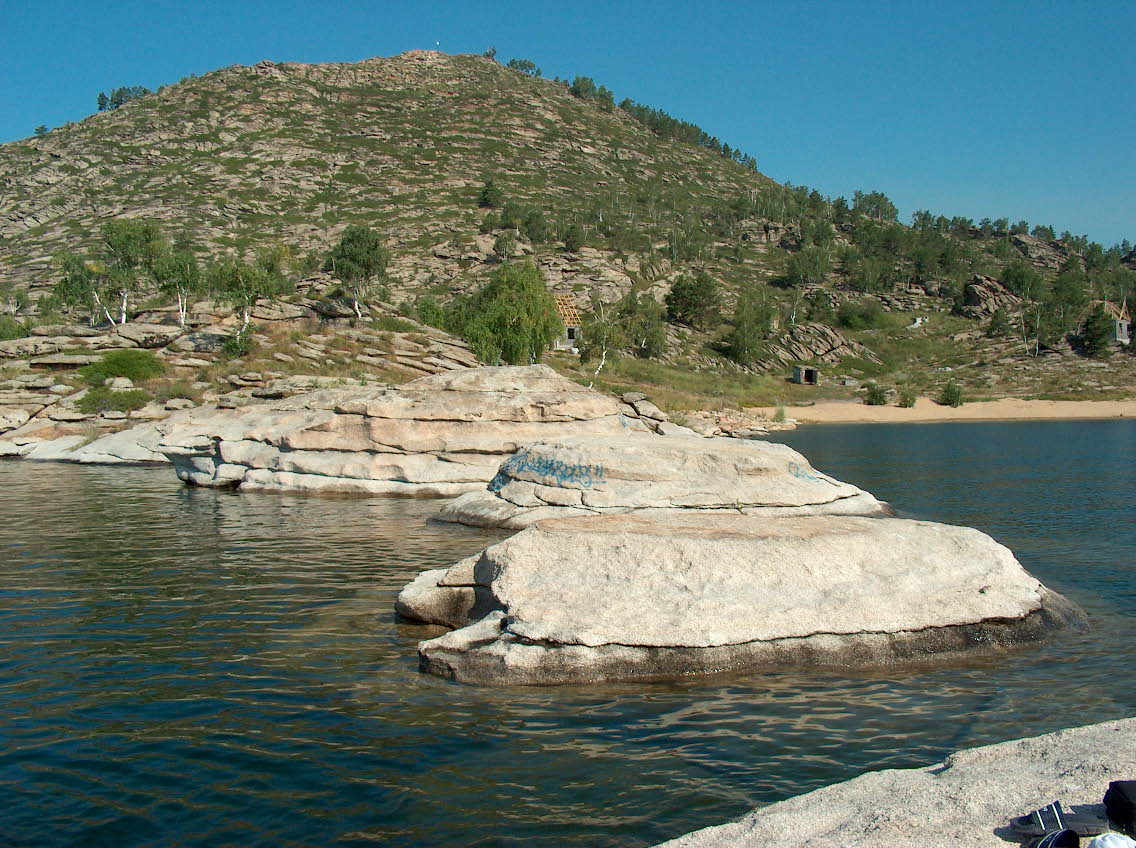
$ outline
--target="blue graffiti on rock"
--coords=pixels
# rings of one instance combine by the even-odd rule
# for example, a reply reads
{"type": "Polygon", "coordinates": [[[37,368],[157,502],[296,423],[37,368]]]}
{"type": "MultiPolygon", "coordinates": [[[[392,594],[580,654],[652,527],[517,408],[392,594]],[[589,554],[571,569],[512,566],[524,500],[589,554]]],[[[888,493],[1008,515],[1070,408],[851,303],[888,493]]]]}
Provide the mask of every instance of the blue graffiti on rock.
{"type": "Polygon", "coordinates": [[[599,464],[573,464],[550,458],[535,456],[527,452],[522,451],[509,458],[501,467],[498,473],[489,484],[489,491],[498,491],[512,478],[519,478],[521,474],[526,473],[550,480],[561,486],[588,488],[604,481],[604,467],[599,464]]]}
{"type": "Polygon", "coordinates": [[[815,481],[820,481],[822,478],[805,467],[792,460],[788,465],[788,469],[791,474],[799,479],[815,481]]]}

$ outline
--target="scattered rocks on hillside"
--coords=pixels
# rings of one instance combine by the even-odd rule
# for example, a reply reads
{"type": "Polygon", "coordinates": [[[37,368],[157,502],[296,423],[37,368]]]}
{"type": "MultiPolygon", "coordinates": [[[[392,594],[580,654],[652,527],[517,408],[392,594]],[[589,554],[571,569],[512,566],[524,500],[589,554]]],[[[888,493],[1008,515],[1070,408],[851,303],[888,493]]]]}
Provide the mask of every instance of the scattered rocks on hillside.
{"type": "Polygon", "coordinates": [[[502,464],[487,488],[467,493],[444,506],[436,518],[474,526],[522,529],[539,520],[572,515],[641,514],[709,514],[720,511],[773,516],[825,514],[885,515],[890,510],[868,493],[815,471],[804,456],[784,445],[769,442],[695,437],[661,439],[631,433],[548,439],[522,447],[502,464]]]}
{"type": "MultiPolygon", "coordinates": [[[[885,294],[874,295],[881,305],[881,309],[885,312],[915,312],[929,309],[927,299],[905,294],[885,294]]],[[[941,308],[940,304],[932,304],[933,307],[941,308]]]]}
{"type": "Polygon", "coordinates": [[[448,498],[481,487],[493,477],[503,456],[515,452],[520,445],[557,435],[614,433],[646,426],[622,413],[616,400],[572,382],[541,365],[522,367],[489,367],[441,373],[410,382],[397,389],[369,387],[324,390],[214,416],[171,429],[160,444],[182,480],[193,485],[448,498]]]}
{"type": "Polygon", "coordinates": [[[404,617],[459,628],[418,646],[423,671],[462,681],[491,684],[555,684],[612,679],[660,679],[755,666],[861,666],[967,652],[988,652],[1044,637],[1057,628],[1083,623],[1083,612],[1024,571],[1010,551],[977,530],[921,521],[843,516],[785,517],[697,512],[678,515],[612,515],[551,519],[534,525],[447,570],[426,571],[400,593],[396,608],[404,617]]]}

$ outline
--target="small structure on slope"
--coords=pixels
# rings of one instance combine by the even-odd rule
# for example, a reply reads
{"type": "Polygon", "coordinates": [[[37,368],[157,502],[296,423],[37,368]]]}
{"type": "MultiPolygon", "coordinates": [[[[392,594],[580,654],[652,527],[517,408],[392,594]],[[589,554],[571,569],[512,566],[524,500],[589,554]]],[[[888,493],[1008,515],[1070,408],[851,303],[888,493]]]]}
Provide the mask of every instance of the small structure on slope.
{"type": "Polygon", "coordinates": [[[794,367],[792,382],[796,384],[815,386],[819,384],[820,371],[814,367],[798,365],[794,367]]]}
{"type": "Polygon", "coordinates": [[[1112,320],[1112,326],[1109,341],[1126,345],[1131,344],[1131,316],[1125,299],[1119,305],[1109,301],[1101,300],[1093,300],[1087,308],[1082,319],[1082,324],[1087,316],[1099,308],[1112,320]]]}
{"type": "Polygon", "coordinates": [[[574,353],[578,353],[579,347],[579,334],[582,323],[582,319],[570,296],[566,295],[554,295],[557,312],[564,325],[564,332],[553,343],[553,350],[574,353]]]}

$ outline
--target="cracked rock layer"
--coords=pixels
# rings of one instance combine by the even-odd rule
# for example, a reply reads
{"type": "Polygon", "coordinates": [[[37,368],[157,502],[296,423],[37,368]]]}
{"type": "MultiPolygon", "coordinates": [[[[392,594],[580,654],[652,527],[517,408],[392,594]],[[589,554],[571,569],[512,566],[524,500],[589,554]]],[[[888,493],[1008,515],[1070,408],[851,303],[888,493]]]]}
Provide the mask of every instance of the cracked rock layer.
{"type": "Polygon", "coordinates": [[[578,385],[542,365],[521,367],[485,367],[424,377],[397,388],[361,387],[317,391],[262,405],[200,417],[165,434],[159,446],[184,482],[199,486],[421,497],[450,497],[483,487],[493,477],[502,457],[515,452],[520,444],[559,434],[599,434],[646,427],[622,414],[615,399],[578,385]]]}

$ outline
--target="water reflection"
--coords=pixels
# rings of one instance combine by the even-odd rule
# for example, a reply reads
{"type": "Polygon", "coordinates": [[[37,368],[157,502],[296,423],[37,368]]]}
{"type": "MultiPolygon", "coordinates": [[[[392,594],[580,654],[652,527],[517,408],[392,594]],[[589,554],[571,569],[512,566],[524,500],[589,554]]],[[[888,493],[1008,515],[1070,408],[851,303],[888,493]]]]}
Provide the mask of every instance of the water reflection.
{"type": "Polygon", "coordinates": [[[791,673],[737,675],[666,683],[496,690],[460,685],[417,674],[414,644],[436,631],[393,619],[394,593],[420,569],[448,565],[499,536],[425,524],[436,503],[240,495],[182,488],[165,472],[0,464],[0,594],[0,735],[0,800],[8,811],[5,838],[15,845],[296,845],[493,846],[517,845],[642,846],[739,815],[750,808],[875,768],[922,764],[958,747],[1129,715],[1136,706],[1133,654],[1132,507],[1132,422],[1127,430],[982,431],[984,425],[875,429],[849,427],[791,433],[819,467],[926,517],[976,524],[1012,546],[1030,569],[1090,609],[1095,629],[1028,652],[945,667],[888,669],[859,674],[791,673]]]}

